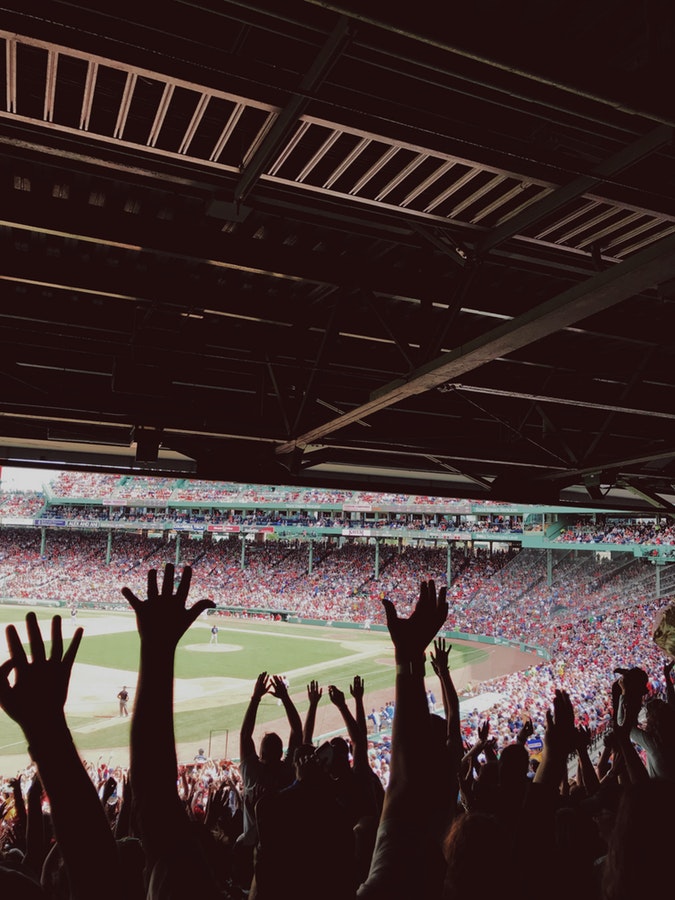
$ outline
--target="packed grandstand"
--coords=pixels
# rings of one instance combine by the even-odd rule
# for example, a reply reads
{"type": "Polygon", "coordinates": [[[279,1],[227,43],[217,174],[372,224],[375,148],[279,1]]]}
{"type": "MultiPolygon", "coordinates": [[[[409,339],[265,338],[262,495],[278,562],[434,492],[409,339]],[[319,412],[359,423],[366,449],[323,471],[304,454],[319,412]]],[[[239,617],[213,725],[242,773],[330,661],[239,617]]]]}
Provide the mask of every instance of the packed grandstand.
{"type": "Polygon", "coordinates": [[[278,616],[299,621],[347,621],[365,627],[384,626],[382,599],[392,599],[401,615],[410,615],[421,578],[447,584],[450,608],[445,627],[447,635],[486,636],[539,652],[542,662],[535,673],[517,673],[494,685],[474,685],[474,693],[495,689],[515,698],[503,718],[504,737],[515,727],[524,708],[533,708],[532,695],[546,696],[553,679],[562,676],[576,700],[575,671],[584,671],[584,719],[597,728],[607,715],[606,684],[606,673],[639,646],[647,672],[657,668],[661,655],[649,632],[675,588],[675,567],[668,561],[675,542],[675,525],[664,519],[522,506],[517,507],[433,497],[234,484],[64,472],[38,492],[0,494],[0,596],[7,602],[126,609],[119,588],[167,562],[192,566],[194,590],[216,603],[215,616],[278,616]],[[598,671],[598,680],[589,692],[589,672],[598,671]]]}

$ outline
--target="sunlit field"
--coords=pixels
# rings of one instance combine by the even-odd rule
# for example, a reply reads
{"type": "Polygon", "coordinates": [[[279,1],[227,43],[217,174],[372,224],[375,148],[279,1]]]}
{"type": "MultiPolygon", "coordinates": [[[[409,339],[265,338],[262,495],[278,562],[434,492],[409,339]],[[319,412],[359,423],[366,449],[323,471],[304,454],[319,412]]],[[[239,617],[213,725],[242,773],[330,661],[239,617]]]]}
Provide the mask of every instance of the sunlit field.
{"type": "MultiPolygon", "coordinates": [[[[181,641],[176,657],[175,724],[177,744],[191,747],[190,759],[199,748],[209,749],[212,756],[238,756],[238,733],[256,676],[262,671],[287,676],[291,695],[302,716],[307,709],[306,684],[314,678],[324,687],[336,683],[349,697],[349,684],[357,673],[365,679],[367,694],[390,689],[393,698],[394,673],[392,645],[386,632],[292,624],[280,622],[213,617],[203,614],[181,641]],[[210,643],[212,621],[218,621],[218,644],[210,643]]],[[[80,610],[74,623],[66,610],[62,620],[65,644],[77,625],[85,631],[74,668],[66,711],[74,739],[83,756],[111,753],[122,761],[128,753],[130,719],[120,719],[116,695],[124,685],[129,690],[131,711],[136,687],[139,643],[132,613],[80,610]]],[[[25,741],[19,728],[0,711],[0,772],[5,773],[2,758],[25,753],[25,741]]],[[[457,668],[481,661],[487,655],[485,649],[456,645],[451,655],[451,665],[457,668]]],[[[261,734],[265,723],[283,718],[284,712],[274,697],[266,696],[260,707],[256,724],[261,734]]],[[[0,625],[15,624],[25,641],[24,618],[31,607],[0,606],[0,625]]],[[[331,706],[326,690],[317,712],[315,737],[327,732],[331,706]]],[[[49,636],[52,610],[35,608],[45,638],[49,636]]],[[[0,638],[0,662],[8,657],[4,633],[0,638]]]]}

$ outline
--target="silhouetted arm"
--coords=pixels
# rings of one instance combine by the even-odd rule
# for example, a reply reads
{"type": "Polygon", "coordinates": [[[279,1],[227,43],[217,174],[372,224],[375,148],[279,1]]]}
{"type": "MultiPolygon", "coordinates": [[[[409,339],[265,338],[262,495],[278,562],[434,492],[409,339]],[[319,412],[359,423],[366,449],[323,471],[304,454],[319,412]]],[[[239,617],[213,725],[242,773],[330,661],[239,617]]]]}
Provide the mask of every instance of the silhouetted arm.
{"type": "Polygon", "coordinates": [[[72,668],[82,636],[82,627],[76,630],[68,648],[64,653],[60,616],[52,618],[50,654],[48,658],[35,613],[25,616],[32,661],[28,660],[15,626],[9,625],[6,630],[10,659],[0,666],[0,705],[20,725],[28,742],[30,753],[38,768],[40,779],[50,800],[52,821],[56,837],[67,871],[73,900],[90,900],[94,897],[117,900],[121,895],[116,846],[94,786],[83,765],[68,727],[64,711],[72,668]],[[13,686],[8,680],[11,672],[15,674],[13,686]],[[102,870],[106,872],[105,880],[101,878],[102,870]]]}
{"type": "Polygon", "coordinates": [[[316,714],[317,707],[322,695],[322,689],[319,688],[318,681],[312,680],[307,687],[307,691],[309,703],[303,731],[303,743],[308,744],[312,744],[315,724],[316,714]]]}
{"type": "Polygon", "coordinates": [[[381,900],[392,897],[423,897],[440,895],[439,873],[442,860],[440,841],[437,798],[434,793],[435,778],[438,774],[430,764],[429,753],[432,737],[431,717],[426,696],[424,663],[426,649],[444,623],[448,612],[445,587],[437,594],[434,581],[421,582],[419,599],[409,619],[400,619],[391,601],[383,600],[390,636],[394,645],[396,666],[395,707],[391,746],[389,785],[386,792],[368,879],[359,887],[358,897],[367,900],[381,900]]]}
{"type": "Polygon", "coordinates": [[[425,652],[446,619],[448,610],[445,587],[437,594],[434,581],[421,582],[419,599],[411,616],[407,619],[400,619],[393,604],[390,600],[383,600],[389,633],[394,645],[396,665],[395,707],[391,746],[390,781],[385,797],[382,818],[397,816],[407,817],[426,813],[429,794],[427,748],[431,739],[431,724],[425,686],[425,652]]]}
{"type": "Polygon", "coordinates": [[[582,727],[575,728],[575,747],[577,755],[580,773],[582,782],[588,796],[595,794],[599,787],[599,780],[598,775],[589,756],[588,750],[591,740],[589,729],[582,727]]]}
{"type": "Polygon", "coordinates": [[[302,744],[303,731],[301,718],[291,698],[283,678],[276,676],[272,676],[270,691],[277,699],[280,699],[285,710],[290,728],[290,734],[287,753],[288,757],[292,760],[295,749],[302,744]]]}
{"type": "Polygon", "coordinates": [[[631,738],[631,733],[637,726],[642,697],[639,687],[627,683],[622,676],[612,685],[612,692],[614,711],[614,732],[616,747],[620,754],[629,781],[634,784],[646,781],[649,777],[648,773],[631,738]]]}
{"type": "Polygon", "coordinates": [[[242,724],[240,732],[240,759],[242,760],[256,753],[253,737],[258,708],[263,696],[270,690],[267,672],[263,672],[258,675],[242,724]]]}
{"type": "Polygon", "coordinates": [[[129,588],[123,588],[124,595],[135,612],[141,647],[139,676],[131,727],[131,779],[135,804],[150,878],[166,882],[170,897],[183,897],[188,888],[197,895],[201,891],[208,897],[215,896],[215,884],[205,863],[177,791],[177,764],[173,718],[174,662],[178,641],[201,613],[216,604],[209,600],[202,600],[186,608],[192,572],[189,566],[185,566],[178,586],[174,593],[174,566],[166,564],[160,589],[156,570],[149,570],[147,582],[147,600],[141,601],[129,588]]]}
{"type": "Polygon", "coordinates": [[[431,665],[441,684],[443,700],[447,724],[447,743],[451,761],[458,772],[463,753],[463,746],[460,722],[460,707],[458,695],[449,668],[449,655],[452,647],[443,637],[434,639],[434,649],[430,657],[431,665]]]}
{"type": "Polygon", "coordinates": [[[27,829],[26,834],[26,856],[23,864],[39,878],[48,849],[47,841],[45,833],[45,824],[42,809],[42,786],[39,777],[35,777],[30,787],[28,793],[27,829]]]}
{"type": "Polygon", "coordinates": [[[561,690],[556,690],[553,702],[553,713],[549,709],[546,714],[547,721],[541,762],[534,776],[534,782],[538,784],[545,784],[557,791],[563,780],[567,778],[567,758],[574,750],[575,731],[574,718],[574,710],[568,694],[561,690]]]}

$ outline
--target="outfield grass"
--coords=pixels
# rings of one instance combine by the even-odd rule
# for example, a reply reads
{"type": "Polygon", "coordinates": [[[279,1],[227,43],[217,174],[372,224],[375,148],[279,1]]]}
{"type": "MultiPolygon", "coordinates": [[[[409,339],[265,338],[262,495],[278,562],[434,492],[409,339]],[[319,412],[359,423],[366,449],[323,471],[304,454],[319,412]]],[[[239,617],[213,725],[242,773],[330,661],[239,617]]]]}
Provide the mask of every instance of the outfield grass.
{"type": "MultiPolygon", "coordinates": [[[[255,679],[261,671],[288,675],[290,691],[302,716],[307,708],[305,685],[314,677],[323,686],[334,683],[347,693],[354,674],[364,677],[367,693],[390,689],[393,697],[394,674],[391,640],[385,632],[342,629],[257,620],[218,619],[218,648],[209,645],[211,617],[202,616],[181,641],[176,656],[175,730],[177,743],[193,742],[195,747],[205,746],[212,734],[222,743],[226,732],[239,730],[255,679]]],[[[73,673],[68,704],[68,720],[79,750],[128,748],[130,720],[117,718],[115,694],[124,683],[131,688],[132,705],[140,644],[131,612],[80,611],[74,624],[66,612],[63,627],[66,644],[75,625],[83,626],[85,632],[73,673]]],[[[0,756],[22,752],[26,743],[20,730],[4,713],[0,713],[0,756]]],[[[453,668],[480,661],[487,655],[483,649],[456,644],[450,658],[453,668]]],[[[0,624],[15,623],[22,634],[25,615],[31,607],[0,606],[0,624]]],[[[284,716],[274,697],[264,697],[257,719],[259,726],[284,716]]],[[[52,610],[35,608],[44,636],[48,637],[52,610]]],[[[4,642],[0,637],[0,662],[8,656],[4,642]]],[[[329,703],[326,690],[321,705],[329,703]]]]}

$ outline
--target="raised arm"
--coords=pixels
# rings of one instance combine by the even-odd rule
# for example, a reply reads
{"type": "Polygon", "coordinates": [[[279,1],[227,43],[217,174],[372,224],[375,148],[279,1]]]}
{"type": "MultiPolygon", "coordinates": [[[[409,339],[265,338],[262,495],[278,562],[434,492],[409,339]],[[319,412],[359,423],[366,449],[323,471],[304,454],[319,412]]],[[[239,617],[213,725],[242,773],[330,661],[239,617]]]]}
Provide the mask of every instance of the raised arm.
{"type": "Polygon", "coordinates": [[[591,741],[591,734],[588,728],[578,726],[575,730],[575,745],[582,782],[588,796],[592,796],[599,788],[600,784],[597,772],[589,756],[589,748],[591,741]]]}
{"type": "Polygon", "coordinates": [[[596,765],[596,772],[599,780],[602,781],[609,772],[612,767],[612,758],[615,748],[615,737],[613,731],[610,730],[605,732],[603,739],[603,744],[601,752],[596,765]]]}
{"type": "Polygon", "coordinates": [[[140,641],[140,670],[131,727],[130,775],[148,872],[153,881],[161,879],[170,884],[170,897],[182,897],[189,884],[194,894],[203,891],[207,897],[215,896],[215,887],[193,836],[188,818],[177,792],[177,762],[173,718],[174,662],[179,640],[201,613],[215,604],[209,600],[201,600],[187,608],[192,571],[188,565],[184,569],[178,586],[174,592],[174,566],[167,564],[160,588],[156,570],[149,570],[147,581],[147,600],[141,601],[129,588],[123,588],[124,595],[135,612],[140,641]]]}
{"type": "Polygon", "coordinates": [[[648,773],[631,738],[631,734],[636,728],[643,694],[641,681],[631,677],[627,680],[624,674],[612,684],[612,695],[614,711],[614,733],[616,744],[616,748],[619,752],[629,781],[634,784],[646,781],[649,777],[648,773]]]}
{"type": "Polygon", "coordinates": [[[11,624],[6,630],[10,659],[0,666],[0,705],[21,727],[27,740],[30,754],[37,766],[41,782],[50,799],[52,820],[56,838],[69,878],[72,900],[89,900],[93,897],[115,900],[122,895],[115,843],[94,786],[83,765],[69,731],[64,710],[72,668],[83,633],[81,627],[76,630],[68,648],[64,653],[60,616],[52,618],[50,654],[48,658],[36,616],[32,612],[25,616],[32,661],[29,661],[16,629],[11,624]],[[10,685],[9,674],[14,672],[14,683],[10,685]]]}
{"type": "Polygon", "coordinates": [[[354,725],[354,732],[349,728],[349,733],[353,751],[354,767],[356,771],[370,771],[370,765],[368,759],[368,736],[367,723],[364,700],[365,684],[363,677],[356,675],[350,685],[350,692],[355,704],[354,725]]]}
{"type": "Polygon", "coordinates": [[[264,695],[269,692],[270,688],[267,672],[263,672],[258,675],[242,724],[240,732],[240,759],[242,760],[256,754],[253,738],[253,734],[259,705],[264,695]]]}
{"type": "Polygon", "coordinates": [[[301,719],[296,707],[291,698],[284,680],[281,676],[276,675],[271,678],[270,693],[281,701],[286,713],[290,728],[290,733],[288,745],[287,756],[292,760],[296,748],[302,745],[303,728],[301,719]]]}
{"type": "Polygon", "coordinates": [[[28,792],[28,807],[26,841],[26,855],[24,863],[25,867],[40,877],[43,865],[49,848],[45,830],[45,823],[42,808],[42,798],[43,788],[38,775],[33,780],[28,792]]]}
{"type": "Polygon", "coordinates": [[[307,691],[309,703],[304,725],[303,734],[303,743],[308,744],[312,744],[316,715],[316,711],[323,692],[316,680],[312,680],[307,686],[307,691]]]}
{"type": "Polygon", "coordinates": [[[409,817],[426,812],[429,793],[427,762],[428,747],[431,741],[431,723],[425,688],[425,651],[445,621],[448,610],[445,587],[437,593],[434,581],[421,582],[419,599],[409,619],[400,619],[393,604],[390,600],[383,600],[389,633],[394,646],[396,663],[395,704],[391,748],[390,778],[381,818],[398,817],[409,817]]]}
{"type": "Polygon", "coordinates": [[[446,643],[445,638],[441,637],[434,640],[434,649],[430,657],[432,667],[440,681],[447,724],[447,742],[451,760],[458,770],[463,754],[463,744],[461,735],[459,698],[449,670],[449,655],[453,645],[446,643]]]}
{"type": "Polygon", "coordinates": [[[546,715],[547,721],[541,762],[534,776],[534,782],[538,784],[544,784],[557,791],[560,785],[567,776],[566,766],[568,757],[574,750],[575,734],[574,711],[569,695],[564,691],[556,689],[553,704],[553,711],[547,710],[546,715]]]}
{"type": "Polygon", "coordinates": [[[433,736],[424,678],[425,651],[443,625],[448,613],[445,587],[437,593],[433,581],[423,581],[420,587],[420,595],[412,615],[407,619],[400,619],[391,601],[383,600],[390,637],[394,646],[396,666],[395,707],[392,733],[389,783],[385,796],[369,875],[358,891],[359,900],[379,900],[384,897],[423,897],[440,895],[442,885],[437,882],[442,869],[437,797],[433,790],[438,772],[429,759],[433,736]]]}
{"type": "Polygon", "coordinates": [[[526,717],[516,737],[516,741],[524,746],[527,746],[527,742],[534,733],[534,726],[531,718],[526,717]]]}

